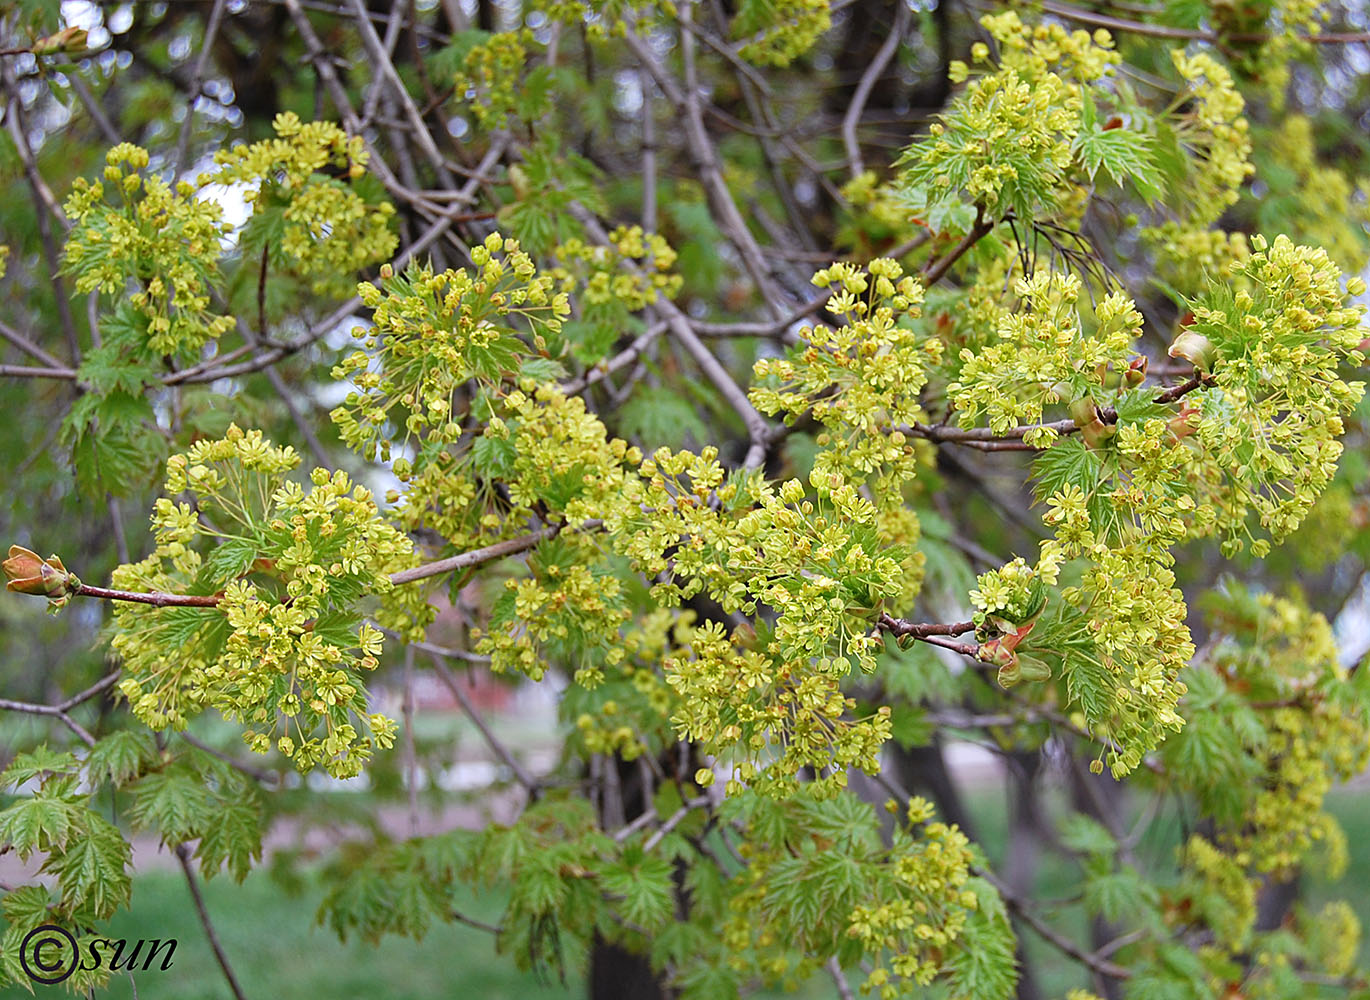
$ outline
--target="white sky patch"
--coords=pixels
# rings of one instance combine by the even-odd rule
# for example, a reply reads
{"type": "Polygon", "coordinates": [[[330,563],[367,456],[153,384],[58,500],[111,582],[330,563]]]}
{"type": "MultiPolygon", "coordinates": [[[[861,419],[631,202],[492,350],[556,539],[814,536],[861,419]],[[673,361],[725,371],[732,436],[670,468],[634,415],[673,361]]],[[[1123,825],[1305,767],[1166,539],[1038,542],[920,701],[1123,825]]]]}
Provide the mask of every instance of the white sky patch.
{"type": "Polygon", "coordinates": [[[617,73],[615,77],[616,84],[614,102],[616,109],[621,113],[627,115],[634,115],[643,107],[643,93],[640,80],[636,70],[622,70],[617,73]]]}
{"type": "MultiPolygon", "coordinates": [[[[251,206],[245,196],[255,186],[244,182],[235,182],[230,184],[210,184],[198,190],[196,196],[199,200],[216,202],[221,208],[224,220],[234,228],[221,238],[221,248],[225,253],[235,249],[242,229],[251,214],[251,206]]],[[[191,165],[184,177],[192,179],[201,173],[212,172],[217,166],[211,156],[206,156],[191,165]]]]}
{"type": "MultiPolygon", "coordinates": [[[[97,4],[86,0],[65,0],[61,4],[62,19],[67,26],[84,29],[88,32],[87,43],[89,48],[96,49],[105,47],[111,40],[110,32],[106,29],[100,8],[97,4]]],[[[132,15],[130,11],[127,18],[131,24],[132,15]]]]}

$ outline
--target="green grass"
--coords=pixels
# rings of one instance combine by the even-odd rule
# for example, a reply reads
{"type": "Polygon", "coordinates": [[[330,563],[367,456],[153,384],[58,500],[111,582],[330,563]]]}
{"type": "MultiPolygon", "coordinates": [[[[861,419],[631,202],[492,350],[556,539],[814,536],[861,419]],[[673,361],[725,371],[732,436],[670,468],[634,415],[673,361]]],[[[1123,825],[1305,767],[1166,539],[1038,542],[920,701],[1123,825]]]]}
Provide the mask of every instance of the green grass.
{"type": "MultiPolygon", "coordinates": [[[[313,922],[324,889],[310,873],[298,893],[288,893],[262,869],[238,886],[225,875],[201,884],[222,943],[249,998],[378,997],[388,1000],[433,1000],[456,997],[484,1000],[560,1000],[585,996],[581,973],[569,969],[566,985],[517,971],[511,957],[496,955],[487,933],[461,925],[437,925],[421,943],[389,936],[376,946],[360,942],[341,943],[335,934],[313,922]]],[[[138,973],[137,1000],[229,1000],[230,995],[201,928],[184,881],[177,871],[156,871],[137,876],[131,907],[110,923],[110,937],[177,939],[172,968],[138,973]]],[[[1370,797],[1354,791],[1331,795],[1328,806],[1343,824],[1349,840],[1350,862],[1344,881],[1335,886],[1308,879],[1305,897],[1314,907],[1331,898],[1347,897],[1370,929],[1370,895],[1354,891],[1370,882],[1370,797]]],[[[1029,932],[1024,942],[1046,996],[1061,996],[1068,988],[1086,985],[1078,967],[1029,932]]],[[[1003,796],[994,788],[984,788],[969,798],[972,813],[991,863],[1000,861],[1007,835],[1003,796]]],[[[1044,855],[1034,889],[1039,899],[1062,899],[1076,893],[1077,870],[1072,863],[1044,855]]],[[[1163,813],[1137,851],[1144,863],[1166,862],[1180,838],[1179,818],[1163,813]]],[[[497,921],[501,905],[498,897],[483,894],[460,901],[461,911],[481,920],[497,921]]],[[[134,1000],[133,991],[125,975],[98,995],[109,1000],[134,1000]]],[[[799,998],[832,997],[833,986],[826,978],[812,982],[799,998]]],[[[1087,928],[1052,918],[1054,926],[1084,943],[1087,928]]],[[[3,1000],[30,996],[19,987],[0,989],[3,1000]]],[[[60,987],[39,987],[37,995],[68,996],[60,987]]]]}
{"type": "MultiPolygon", "coordinates": [[[[311,879],[299,896],[285,893],[265,871],[258,870],[240,886],[224,875],[201,885],[222,944],[248,998],[375,997],[390,1000],[427,1000],[457,996],[498,1000],[560,1000],[584,995],[580,982],[568,978],[568,985],[541,983],[532,974],[519,974],[510,958],[494,955],[487,933],[455,924],[435,927],[421,943],[388,936],[378,947],[359,942],[341,943],[333,932],[313,923],[323,889],[311,879]]],[[[176,872],[154,872],[136,878],[131,908],[110,923],[110,937],[177,939],[172,968],[138,973],[136,982],[138,1000],[228,1000],[230,994],[205,937],[183,878],[176,872]]],[[[463,911],[474,917],[498,918],[498,901],[474,899],[463,901],[463,911]]],[[[114,979],[100,996],[109,1000],[133,1000],[127,975],[114,979]]],[[[28,994],[13,987],[0,995],[17,998],[28,994]]],[[[60,987],[38,988],[56,996],[60,987]]]]}

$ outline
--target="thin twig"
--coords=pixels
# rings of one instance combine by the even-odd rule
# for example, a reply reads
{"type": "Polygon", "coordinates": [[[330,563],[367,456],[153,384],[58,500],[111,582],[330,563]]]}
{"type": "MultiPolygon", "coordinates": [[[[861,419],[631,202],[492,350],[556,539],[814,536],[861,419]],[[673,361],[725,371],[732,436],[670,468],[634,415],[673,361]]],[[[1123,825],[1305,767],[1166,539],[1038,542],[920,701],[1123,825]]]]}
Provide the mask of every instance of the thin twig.
{"type": "Polygon", "coordinates": [[[854,1000],[855,995],[838,960],[835,956],[826,961],[825,967],[835,984],[840,1000],[854,1000]]]}
{"type": "MultiPolygon", "coordinates": [[[[562,525],[552,525],[538,531],[494,544],[398,572],[390,576],[391,583],[397,586],[485,563],[530,549],[543,540],[554,537],[562,530],[562,525]]],[[[581,526],[582,530],[598,527],[603,523],[597,520],[584,522],[581,526]]]]}
{"type": "Polygon", "coordinates": [[[536,798],[540,790],[539,783],[519,762],[488,726],[462,689],[458,678],[437,654],[430,653],[438,677],[451,692],[491,749],[510,770],[520,785],[524,787],[532,798],[536,798]]]}
{"type": "Polygon", "coordinates": [[[969,621],[948,624],[938,623],[915,623],[902,619],[897,619],[885,612],[880,615],[879,625],[897,636],[904,636],[921,639],[931,636],[956,636],[975,630],[975,622],[969,621]]]}
{"type": "Polygon", "coordinates": [[[842,133],[852,177],[856,177],[865,170],[857,134],[857,128],[871,92],[895,55],[911,18],[911,9],[906,2],[897,2],[894,21],[890,32],[862,76],[843,119],[842,133]]]}
{"type": "Polygon", "coordinates": [[[241,988],[216,933],[207,909],[191,862],[189,849],[183,843],[176,846],[175,853],[182,869],[195,905],[203,929],[231,991],[236,1000],[246,1000],[241,988]]]}
{"type": "Polygon", "coordinates": [[[1131,971],[1081,947],[1043,921],[1032,908],[1011,891],[1009,887],[989,870],[977,868],[974,873],[988,882],[999,892],[1009,910],[1019,917],[1040,936],[1065,954],[1077,960],[1098,974],[1121,981],[1132,977],[1131,971]]]}
{"type": "Polygon", "coordinates": [[[955,248],[939,261],[931,263],[923,272],[922,281],[925,287],[929,287],[937,283],[958,260],[995,227],[994,223],[986,218],[982,210],[980,210],[975,223],[955,248]]]}
{"type": "Polygon", "coordinates": [[[186,171],[189,154],[190,140],[196,104],[203,93],[204,72],[220,26],[227,0],[215,0],[207,22],[203,40],[193,68],[187,92],[185,117],[179,135],[175,162],[176,166],[175,173],[177,177],[186,171]]]}
{"type": "Polygon", "coordinates": [[[239,772],[268,787],[275,787],[279,782],[278,776],[273,772],[258,768],[236,759],[199,739],[188,732],[183,731],[177,734],[182,740],[202,751],[220,760],[239,772]]]}
{"type": "Polygon", "coordinates": [[[415,699],[414,690],[414,650],[412,646],[405,649],[404,660],[404,683],[402,707],[403,733],[403,754],[407,796],[409,831],[411,837],[418,836],[419,821],[417,771],[417,758],[414,731],[415,699]]]}
{"type": "Polygon", "coordinates": [[[788,314],[772,321],[762,322],[712,323],[690,319],[691,326],[703,337],[766,337],[785,332],[789,327],[821,310],[831,298],[831,293],[826,293],[795,308],[788,314]]]}
{"type": "Polygon", "coordinates": [[[152,605],[158,607],[215,607],[220,603],[222,595],[191,595],[160,592],[138,592],[91,586],[82,583],[75,592],[75,596],[84,596],[115,601],[122,601],[152,605]]]}
{"type": "Polygon", "coordinates": [[[0,376],[19,378],[42,378],[73,381],[77,379],[78,373],[73,369],[64,367],[56,368],[47,368],[4,364],[0,366],[0,376]]]}
{"type": "MultiPolygon", "coordinates": [[[[33,342],[6,323],[0,320],[0,336],[42,363],[46,367],[65,371],[70,370],[62,361],[33,342]]],[[[73,370],[72,377],[76,376],[73,370]]]]}
{"type": "Polygon", "coordinates": [[[75,734],[86,746],[94,746],[96,741],[93,735],[68,714],[72,709],[102,693],[114,684],[120,676],[120,672],[116,670],[81,692],[55,705],[31,703],[7,699],[0,699],[0,710],[17,711],[22,713],[56,718],[75,734]]]}
{"type": "Polygon", "coordinates": [[[681,823],[693,810],[707,806],[711,803],[707,797],[702,796],[686,802],[661,825],[643,845],[644,852],[651,852],[668,833],[681,823]]]}

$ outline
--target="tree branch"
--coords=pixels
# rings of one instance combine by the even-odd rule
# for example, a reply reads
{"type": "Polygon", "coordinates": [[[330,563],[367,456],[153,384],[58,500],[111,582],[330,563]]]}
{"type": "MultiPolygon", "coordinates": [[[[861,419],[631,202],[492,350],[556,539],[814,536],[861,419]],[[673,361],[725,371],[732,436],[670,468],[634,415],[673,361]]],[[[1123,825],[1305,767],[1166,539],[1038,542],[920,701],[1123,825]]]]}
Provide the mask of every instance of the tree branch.
{"type": "Polygon", "coordinates": [[[183,872],[205,934],[232,993],[236,1000],[246,999],[216,933],[203,898],[190,858],[190,852],[184,843],[176,845],[175,853],[183,872]]]}
{"type": "Polygon", "coordinates": [[[1010,890],[1007,885],[989,870],[976,868],[974,873],[988,882],[999,892],[1009,910],[1019,917],[1041,937],[1062,952],[1080,962],[1097,974],[1118,980],[1131,978],[1132,972],[1080,946],[1050,926],[1031,908],[1010,890]]]}
{"type": "Polygon", "coordinates": [[[530,798],[537,798],[540,793],[540,786],[536,779],[520,764],[510,751],[489,727],[461,688],[459,680],[436,653],[429,652],[438,677],[451,692],[490,748],[509,769],[517,781],[529,794],[530,798]]]}
{"type": "Polygon", "coordinates": [[[911,17],[911,9],[907,3],[897,0],[895,16],[891,30],[870,64],[862,75],[842,122],[842,133],[850,170],[853,177],[860,175],[864,169],[857,133],[857,127],[872,90],[896,53],[911,17]]]}

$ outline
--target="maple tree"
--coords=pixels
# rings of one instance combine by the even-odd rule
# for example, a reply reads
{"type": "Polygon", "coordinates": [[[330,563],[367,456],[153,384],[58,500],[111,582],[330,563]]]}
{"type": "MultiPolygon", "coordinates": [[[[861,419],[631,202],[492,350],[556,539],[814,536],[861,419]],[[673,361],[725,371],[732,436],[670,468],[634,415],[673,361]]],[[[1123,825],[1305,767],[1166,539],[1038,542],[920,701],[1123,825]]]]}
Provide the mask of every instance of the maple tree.
{"type": "MultiPolygon", "coordinates": [[[[1351,9],[1298,2],[913,7],[874,0],[727,4],[304,2],[92,5],[4,4],[3,316],[9,588],[47,602],[3,602],[6,709],[49,723],[7,761],[0,843],[54,878],[4,890],[0,972],[24,984],[17,944],[44,922],[89,939],[132,897],[130,833],[149,830],[174,849],[188,881],[253,870],[270,820],[328,823],[325,795],[285,796],[286,775],[383,776],[412,793],[419,779],[412,722],[413,675],[429,669],[454,692],[518,794],[516,820],[343,850],[329,865],[320,922],[364,941],[465,921],[519,966],[588,973],[593,996],[729,997],[827,975],[841,996],[1043,997],[1027,938],[1079,965],[1071,998],[1370,995],[1350,903],[1309,910],[1298,899],[1303,872],[1341,877],[1349,849],[1323,799],[1370,760],[1370,680],[1336,643],[1330,622],[1360,590],[1369,538],[1363,382],[1369,187],[1354,123],[1370,99],[1349,55],[1368,44],[1351,9]],[[536,774],[461,691],[467,669],[541,685],[560,677],[560,763],[536,774]],[[1001,857],[982,846],[943,752],[957,738],[986,746],[1005,761],[1014,803],[1001,857]],[[1034,898],[1035,859],[1051,851],[1077,866],[1080,893],[1066,902],[1034,898]],[[508,897],[497,927],[462,915],[454,893],[475,884],[508,897]],[[1168,810],[1186,831],[1175,851],[1144,859],[1137,847],[1168,810]],[[377,710],[375,690],[406,690],[402,720],[377,710]],[[208,744],[196,725],[216,716],[236,742],[208,744]]],[[[68,988],[99,988],[109,972],[80,969],[68,988]]],[[[214,941],[228,986],[241,998],[230,955],[214,941]]]]}

